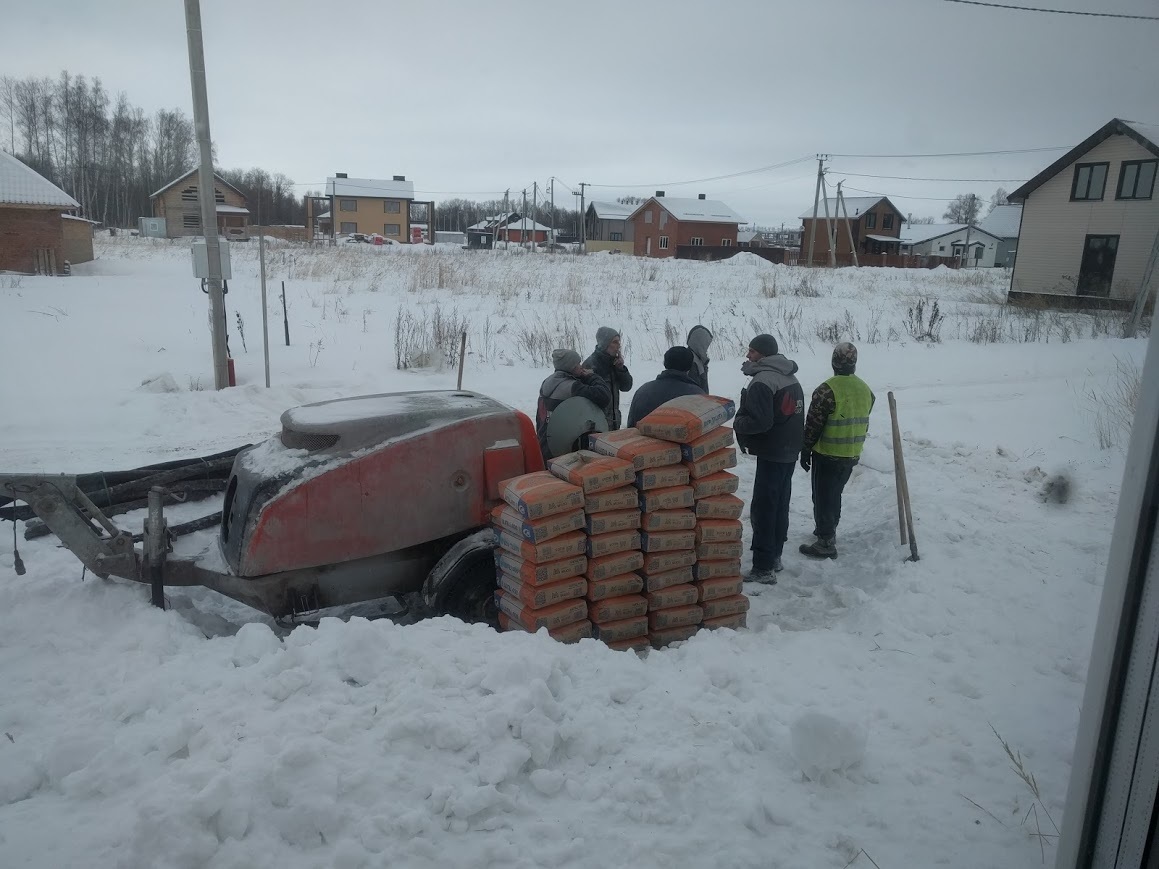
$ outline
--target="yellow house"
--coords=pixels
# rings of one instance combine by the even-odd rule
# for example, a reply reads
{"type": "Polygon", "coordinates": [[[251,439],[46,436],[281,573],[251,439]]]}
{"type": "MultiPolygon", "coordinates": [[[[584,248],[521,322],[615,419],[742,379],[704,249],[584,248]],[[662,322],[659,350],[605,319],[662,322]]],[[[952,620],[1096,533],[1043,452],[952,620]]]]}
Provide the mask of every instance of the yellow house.
{"type": "Polygon", "coordinates": [[[410,205],[414,199],[413,182],[406,181],[405,176],[393,176],[392,180],[364,179],[349,178],[345,173],[337,173],[335,177],[327,178],[326,195],[329,199],[333,234],[344,235],[354,233],[377,234],[402,243],[410,241],[410,205]]]}

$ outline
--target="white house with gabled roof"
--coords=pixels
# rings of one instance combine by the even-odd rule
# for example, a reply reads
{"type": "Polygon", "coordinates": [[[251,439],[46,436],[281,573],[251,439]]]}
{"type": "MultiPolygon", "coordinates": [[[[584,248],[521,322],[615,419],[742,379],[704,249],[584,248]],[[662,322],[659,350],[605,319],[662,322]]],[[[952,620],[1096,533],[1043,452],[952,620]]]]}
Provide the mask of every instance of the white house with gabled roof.
{"type": "Polygon", "coordinates": [[[908,224],[902,229],[900,239],[901,252],[922,256],[957,257],[963,266],[972,268],[981,267],[994,267],[999,239],[977,225],[956,224],[908,224]]]}
{"type": "Polygon", "coordinates": [[[63,272],[66,259],[62,213],[80,208],[79,202],[11,154],[0,152],[0,271],[51,274],[63,272]]]}

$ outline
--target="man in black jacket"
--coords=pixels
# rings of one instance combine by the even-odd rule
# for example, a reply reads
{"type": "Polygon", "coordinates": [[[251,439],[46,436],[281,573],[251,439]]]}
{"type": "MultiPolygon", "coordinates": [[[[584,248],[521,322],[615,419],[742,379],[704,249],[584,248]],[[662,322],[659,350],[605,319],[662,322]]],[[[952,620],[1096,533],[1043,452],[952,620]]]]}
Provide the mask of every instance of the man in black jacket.
{"type": "Polygon", "coordinates": [[[677,346],[669,349],[664,356],[664,369],[655,380],[641,386],[633,397],[627,420],[627,427],[633,427],[644,417],[671,399],[686,395],[706,394],[706,390],[696,382],[691,372],[694,361],[693,351],[683,346],[677,346]]]}
{"type": "Polygon", "coordinates": [[[591,371],[581,366],[579,354],[575,350],[555,349],[552,355],[554,371],[541,385],[536,416],[536,432],[545,463],[553,457],[548,446],[546,427],[552,412],[567,399],[578,396],[588,399],[606,412],[611,396],[606,384],[591,371]]]}
{"type": "Polygon", "coordinates": [[[776,338],[762,333],[751,341],[742,372],[752,378],[748,387],[742,391],[740,407],[732,424],[742,452],[756,456],[757,466],[750,511],[753,533],[753,565],[749,580],[775,585],[775,573],[783,570],[782,553],[788,534],[788,518],[793,470],[802,446],[804,423],[803,391],[796,377],[797,364],[780,354],[776,338]]]}
{"type": "Polygon", "coordinates": [[[615,431],[621,428],[620,393],[632,389],[633,379],[624,362],[621,352],[621,337],[619,332],[611,327],[604,326],[597,329],[595,350],[583,364],[584,368],[590,370],[606,384],[610,394],[610,402],[605,407],[609,430],[615,431]]]}

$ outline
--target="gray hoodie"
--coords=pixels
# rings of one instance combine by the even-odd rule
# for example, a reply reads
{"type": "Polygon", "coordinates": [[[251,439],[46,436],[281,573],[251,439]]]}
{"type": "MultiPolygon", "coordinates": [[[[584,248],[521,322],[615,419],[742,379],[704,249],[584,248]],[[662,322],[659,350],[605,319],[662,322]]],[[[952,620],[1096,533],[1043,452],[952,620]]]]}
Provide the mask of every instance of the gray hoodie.
{"type": "Polygon", "coordinates": [[[693,351],[694,359],[690,375],[707,393],[709,392],[708,375],[709,356],[708,351],[714,337],[710,330],[702,325],[696,325],[690,331],[686,340],[686,345],[693,351]]]}
{"type": "Polygon", "coordinates": [[[741,402],[733,423],[738,443],[748,453],[777,462],[795,462],[801,450],[804,426],[804,400],[803,391],[795,375],[798,365],[780,354],[760,358],[755,362],[746,361],[742,366],[742,372],[752,378],[748,387],[742,391],[741,402]]]}

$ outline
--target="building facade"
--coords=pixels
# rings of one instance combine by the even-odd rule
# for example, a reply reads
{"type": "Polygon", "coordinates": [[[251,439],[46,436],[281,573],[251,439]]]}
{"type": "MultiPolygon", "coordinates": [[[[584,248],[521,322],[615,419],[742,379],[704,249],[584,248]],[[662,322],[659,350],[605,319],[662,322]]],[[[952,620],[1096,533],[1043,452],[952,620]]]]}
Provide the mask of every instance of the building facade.
{"type": "Polygon", "coordinates": [[[829,231],[831,225],[836,237],[833,252],[840,263],[850,262],[854,249],[860,254],[891,254],[899,252],[903,214],[885,197],[843,197],[844,209],[839,218],[837,199],[829,199],[827,203],[830,220],[825,219],[825,203],[820,203],[817,208],[818,219],[813,221],[813,206],[802,213],[801,264],[808,261],[810,243],[813,248],[812,263],[820,265],[827,264],[829,259],[829,231]]]}
{"type": "Polygon", "coordinates": [[[63,213],[80,207],[77,201],[12,155],[0,151],[0,271],[13,271],[25,273],[56,274],[64,272],[64,264],[68,258],[65,245],[63,213]]]}
{"type": "Polygon", "coordinates": [[[679,246],[733,247],[737,246],[739,225],[745,221],[723,202],[707,199],[702,195],[696,199],[667,198],[661,190],[654,195],[635,208],[629,219],[632,226],[634,255],[653,258],[674,257],[679,246]]]}
{"type": "MultiPolygon", "coordinates": [[[[198,188],[198,169],[193,169],[172,181],[151,195],[153,217],[165,219],[166,237],[172,238],[202,236],[201,209],[198,188]]],[[[214,179],[214,194],[219,235],[232,240],[249,239],[249,212],[245,195],[215,174],[214,179]]]]}
{"type": "Polygon", "coordinates": [[[607,251],[616,253],[633,251],[634,231],[630,218],[635,206],[615,202],[593,201],[588,205],[585,216],[586,251],[591,252],[607,251]]]}
{"type": "Polygon", "coordinates": [[[390,180],[349,178],[345,173],[337,173],[335,177],[326,179],[326,195],[330,201],[331,231],[338,236],[359,233],[366,235],[378,234],[401,243],[409,242],[411,238],[410,205],[414,200],[413,182],[408,182],[403,175],[395,176],[390,180]]]}

